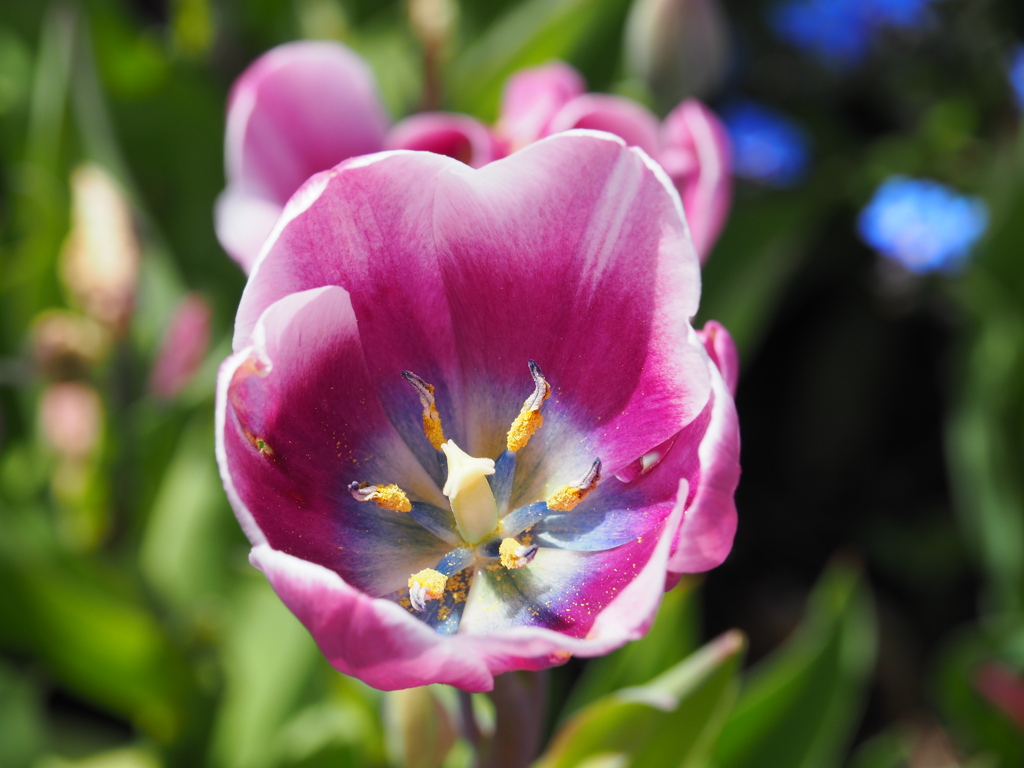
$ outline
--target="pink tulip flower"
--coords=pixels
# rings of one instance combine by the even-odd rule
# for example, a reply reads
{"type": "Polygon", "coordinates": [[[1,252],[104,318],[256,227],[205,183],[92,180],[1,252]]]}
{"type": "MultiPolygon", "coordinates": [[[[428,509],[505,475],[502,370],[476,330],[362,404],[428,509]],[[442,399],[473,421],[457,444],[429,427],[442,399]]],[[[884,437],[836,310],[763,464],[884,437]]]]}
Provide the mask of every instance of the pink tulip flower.
{"type": "Polygon", "coordinates": [[[723,227],[731,202],[731,152],[726,131],[716,116],[697,100],[688,99],[674,109],[662,123],[646,108],[627,98],[611,95],[586,93],[582,79],[572,68],[561,62],[516,73],[506,85],[498,131],[513,148],[524,146],[542,137],[573,128],[586,128],[608,131],[641,148],[664,167],[682,198],[693,241],[702,262],[706,259],[723,227]]]}
{"type": "Polygon", "coordinates": [[[290,200],[250,275],[236,319],[233,355],[222,364],[217,388],[217,455],[227,495],[253,547],[250,557],[337,669],[384,690],[444,682],[471,691],[489,690],[502,671],[541,669],[577,656],[602,655],[646,633],[672,574],[707,570],[725,559],[735,534],[739,436],[732,394],[736,350],[722,327],[691,328],[700,293],[700,268],[676,194],[663,171],[641,151],[606,133],[572,131],[547,138],[477,170],[435,153],[386,152],[350,160],[310,178],[290,200]]]}
{"type": "Polygon", "coordinates": [[[225,143],[227,187],[217,201],[215,215],[217,236],[225,250],[248,272],[289,197],[311,176],[348,158],[392,148],[462,151],[471,146],[470,162],[482,164],[494,158],[482,146],[481,131],[490,139],[486,127],[471,118],[459,115],[436,115],[415,126],[396,126],[397,133],[388,134],[388,121],[371,69],[358,55],[339,43],[303,41],[282,45],[264,54],[241,75],[232,88],[228,103],[225,143]]]}
{"type": "Polygon", "coordinates": [[[566,64],[556,63],[518,73],[507,83],[501,117],[495,131],[471,117],[447,113],[418,113],[390,128],[370,69],[357,55],[338,43],[298,41],[275,48],[253,63],[236,82],[229,98],[226,134],[226,188],[216,203],[217,236],[226,250],[248,273],[289,197],[312,175],[348,158],[387,149],[423,150],[443,154],[477,168],[548,135],[574,127],[608,131],[641,148],[665,167],[681,196],[695,246],[702,261],[707,257],[724,223],[732,197],[728,140],[716,116],[698,102],[690,99],[675,109],[662,124],[645,108],[623,97],[586,93],[582,76],[566,64]]]}

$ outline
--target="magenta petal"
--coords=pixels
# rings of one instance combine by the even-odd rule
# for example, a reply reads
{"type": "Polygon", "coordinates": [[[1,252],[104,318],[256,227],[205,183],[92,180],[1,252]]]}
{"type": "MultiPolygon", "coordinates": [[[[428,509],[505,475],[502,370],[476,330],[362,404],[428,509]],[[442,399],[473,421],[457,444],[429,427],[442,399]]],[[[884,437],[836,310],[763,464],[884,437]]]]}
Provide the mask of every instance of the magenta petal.
{"type": "Polygon", "coordinates": [[[487,691],[493,687],[493,675],[485,659],[476,654],[467,653],[462,644],[438,634],[398,605],[387,600],[371,598],[349,585],[334,572],[266,546],[256,546],[250,556],[251,563],[264,572],[280,598],[308,629],[323,653],[335,668],[382,690],[394,690],[436,683],[450,684],[469,691],[487,691]]]}
{"type": "Polygon", "coordinates": [[[696,331],[712,360],[718,368],[731,394],[735,395],[739,374],[739,355],[734,341],[730,334],[719,322],[711,320],[706,323],[703,329],[696,331]]]}
{"type": "Polygon", "coordinates": [[[395,426],[414,450],[432,451],[423,439],[416,399],[398,374],[408,368],[435,385],[446,432],[473,455],[499,455],[494,421],[511,424],[531,386],[526,361],[536,359],[556,390],[545,408],[554,426],[539,433],[536,453],[561,434],[591,435],[577,455],[562,457],[560,484],[571,483],[599,456],[612,474],[689,423],[703,408],[711,389],[703,351],[687,334],[699,297],[700,269],[685,229],[677,197],[657,164],[607,134],[570,132],[537,143],[477,171],[438,155],[395,153],[356,159],[313,179],[291,200],[245,290],[236,324],[236,346],[245,343],[256,317],[266,306],[289,293],[331,284],[344,286],[351,294],[372,380],[395,426]]]}
{"type": "Polygon", "coordinates": [[[503,95],[499,131],[513,149],[521,148],[549,134],[549,124],[556,113],[568,102],[585,92],[585,83],[579,73],[568,65],[561,62],[555,62],[543,66],[518,72],[507,81],[503,95]]]}
{"type": "Polygon", "coordinates": [[[362,346],[347,293],[338,287],[326,287],[283,298],[264,313],[253,334],[252,344],[227,360],[220,373],[217,408],[218,457],[228,496],[249,538],[335,570],[350,583],[371,594],[383,595],[404,587],[410,574],[433,565],[451,547],[412,520],[410,515],[378,508],[373,502],[356,502],[347,489],[352,480],[384,485],[398,481],[412,500],[448,507],[437,486],[394,431],[375,396],[365,368],[362,346]]]}
{"type": "Polygon", "coordinates": [[[603,94],[584,94],[567,103],[552,119],[547,132],[554,133],[576,128],[606,131],[625,140],[628,145],[639,147],[653,158],[658,158],[659,142],[659,125],[657,119],[649,110],[627,98],[603,94]]]}
{"type": "Polygon", "coordinates": [[[349,157],[381,150],[387,121],[371,70],[359,57],[340,44],[325,42],[297,42],[277,47],[256,60],[234,84],[229,102],[226,133],[227,198],[218,205],[218,232],[230,254],[246,268],[252,265],[259,251],[252,246],[268,234],[263,218],[252,221],[231,219],[246,213],[246,197],[280,208],[308,177],[349,157]],[[247,236],[243,233],[251,226],[255,231],[247,236]]]}
{"type": "Polygon", "coordinates": [[[476,169],[502,156],[498,143],[487,127],[473,118],[464,115],[445,113],[419,113],[398,123],[390,130],[385,139],[385,149],[403,149],[432,152],[454,158],[476,169]]]}
{"type": "MultiPolygon", "coordinates": [[[[715,567],[723,561],[731,549],[737,525],[737,516],[734,495],[740,476],[740,438],[737,414],[730,389],[716,365],[711,363],[713,400],[710,422],[698,449],[700,461],[700,477],[698,489],[688,508],[669,562],[669,572],[688,573],[704,571],[715,567]]],[[[707,339],[720,338],[724,358],[732,360],[735,367],[735,349],[728,350],[732,343],[722,328],[719,332],[704,330],[707,339]]]]}
{"type": "Polygon", "coordinates": [[[668,115],[661,129],[661,152],[657,157],[675,184],[681,196],[695,246],[702,261],[706,260],[724,224],[731,202],[731,150],[726,131],[717,117],[706,107],[698,101],[691,99],[682,103],[668,115]]]}
{"type": "Polygon", "coordinates": [[[660,603],[670,545],[677,532],[681,516],[679,507],[665,524],[646,558],[638,559],[635,575],[596,615],[585,638],[573,637],[540,627],[515,627],[486,634],[461,633],[441,636],[392,601],[371,598],[350,586],[337,573],[261,544],[254,547],[249,560],[263,571],[284,603],[310,631],[321,650],[335,668],[385,691],[443,682],[470,691],[491,690],[494,675],[517,669],[542,669],[566,661],[571,654],[583,657],[602,655],[646,633],[660,603]]]}
{"type": "Polygon", "coordinates": [[[349,290],[366,354],[367,369],[389,417],[425,465],[436,461],[436,452],[423,437],[420,402],[400,372],[410,369],[435,387],[446,434],[462,444],[458,398],[459,372],[446,293],[439,270],[433,211],[439,175],[455,170],[473,172],[464,165],[441,155],[396,151],[350,160],[337,168],[313,177],[289,202],[247,284],[236,319],[235,348],[246,344],[256,319],[266,307],[290,293],[335,284],[349,290]]]}
{"type": "Polygon", "coordinates": [[[530,388],[525,361],[535,359],[554,389],[544,408],[548,422],[520,458],[526,467],[539,455],[565,471],[558,483],[576,482],[597,457],[609,475],[672,435],[698,415],[708,400],[710,385],[704,352],[689,334],[689,319],[696,310],[700,283],[699,266],[681,219],[678,199],[656,164],[608,134],[572,132],[549,137],[478,171],[446,174],[433,208],[435,232],[466,392],[463,403],[473,455],[497,455],[503,446],[476,442],[495,420],[511,423],[530,388]],[[574,446],[580,450],[572,456],[558,453],[574,446]]]}

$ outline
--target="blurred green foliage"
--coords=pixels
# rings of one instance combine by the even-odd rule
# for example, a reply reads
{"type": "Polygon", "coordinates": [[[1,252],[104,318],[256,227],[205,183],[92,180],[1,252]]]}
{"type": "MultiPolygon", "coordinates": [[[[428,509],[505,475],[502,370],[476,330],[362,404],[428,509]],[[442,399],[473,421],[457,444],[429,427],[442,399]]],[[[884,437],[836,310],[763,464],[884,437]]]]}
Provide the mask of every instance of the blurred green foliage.
{"type": "MultiPolygon", "coordinates": [[[[771,386],[801,393],[801,412],[782,414],[784,428],[808,447],[793,459],[802,487],[878,485],[878,506],[841,542],[789,512],[801,504],[755,476],[764,452],[744,455],[750,474],[737,548],[723,575],[689,579],[671,591],[649,636],[607,657],[553,672],[546,719],[527,734],[501,730],[523,701],[544,699],[541,683],[513,683],[491,701],[432,689],[404,702],[335,673],[247,559],[247,545],[225,500],[212,453],[214,375],[229,347],[230,323],[245,280],[212,236],[212,204],[222,187],[223,107],[232,79],[264,49],[297,36],[339,38],[367,57],[396,118],[415,110],[424,97],[423,54],[400,3],[369,0],[56,0],[0,6],[0,656],[0,766],[12,768],[210,766],[221,768],[416,765],[425,753],[407,747],[417,728],[456,728],[472,711],[494,766],[517,735],[547,741],[537,766],[684,766],[688,768],[1014,766],[1024,764],[1022,720],[977,686],[978,669],[995,661],[1024,692],[1024,139],[1003,78],[1004,56],[1024,25],[1015,3],[947,0],[929,32],[889,40],[862,72],[844,75],[811,65],[769,38],[763,20],[768,3],[723,3],[739,51],[723,96],[754,95],[789,109],[814,134],[815,171],[803,186],[783,192],[739,184],[731,219],[705,270],[701,318],[717,318],[733,331],[751,375],[739,392],[745,430],[780,423],[758,418],[756,387],[778,354],[771,386]],[[100,396],[99,433],[86,459],[64,456],[44,432],[40,407],[54,382],[35,358],[34,328],[47,308],[79,309],[59,270],[72,219],[71,173],[86,161],[104,169],[124,192],[136,224],[141,269],[131,322],[81,379],[100,396]],[[853,458],[885,447],[853,440],[892,400],[879,370],[909,349],[879,343],[914,321],[952,339],[928,364],[935,364],[950,494],[922,500],[918,518],[886,517],[884,496],[892,489],[853,458]],[[963,274],[922,280],[892,275],[853,239],[852,217],[878,183],[893,173],[933,176],[984,196],[993,212],[989,235],[963,274]],[[170,401],[154,398],[145,385],[171,314],[187,291],[199,291],[213,307],[213,343],[194,382],[170,401]],[[733,632],[701,645],[729,611],[765,598],[749,526],[793,539],[793,548],[761,555],[793,566],[803,618],[778,590],[748,615],[752,665],[743,671],[744,642],[733,632]],[[923,612],[966,583],[968,614],[923,612]],[[909,656],[921,676],[899,691],[900,665],[909,656]],[[713,581],[731,574],[739,584],[720,605],[713,581]],[[862,567],[842,557],[823,567],[838,546],[859,551],[862,567]],[[827,325],[833,295],[850,314],[827,325]],[[923,605],[916,624],[893,605],[923,605]]],[[[442,65],[444,106],[494,120],[504,79],[518,68],[564,57],[582,69],[592,88],[647,96],[642,85],[622,78],[619,49],[628,0],[464,0],[442,65]]],[[[463,732],[443,761],[449,768],[472,765],[475,753],[463,732]]],[[[785,401],[773,389],[761,414],[785,401]]],[[[815,506],[816,520],[837,514],[815,506]]]]}

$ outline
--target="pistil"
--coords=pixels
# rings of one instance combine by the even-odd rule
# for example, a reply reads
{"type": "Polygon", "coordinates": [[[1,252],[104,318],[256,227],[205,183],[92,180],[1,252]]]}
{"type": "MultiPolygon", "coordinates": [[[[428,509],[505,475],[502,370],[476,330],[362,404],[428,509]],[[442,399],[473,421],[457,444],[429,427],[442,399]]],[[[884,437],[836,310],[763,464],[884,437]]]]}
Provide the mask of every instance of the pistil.
{"type": "Polygon", "coordinates": [[[467,544],[476,545],[493,533],[497,527],[499,520],[497,505],[486,477],[495,473],[495,462],[491,459],[473,457],[463,451],[451,439],[440,447],[447,457],[448,477],[442,491],[448,498],[460,533],[467,544]]]}

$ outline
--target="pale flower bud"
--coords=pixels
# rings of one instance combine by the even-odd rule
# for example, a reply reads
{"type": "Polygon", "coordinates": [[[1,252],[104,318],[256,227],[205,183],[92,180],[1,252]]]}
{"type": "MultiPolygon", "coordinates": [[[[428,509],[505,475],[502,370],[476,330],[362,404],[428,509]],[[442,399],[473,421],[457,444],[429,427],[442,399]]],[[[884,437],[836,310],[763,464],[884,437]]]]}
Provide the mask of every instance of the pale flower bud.
{"type": "Polygon", "coordinates": [[[457,20],[458,7],[454,0],[408,0],[408,14],[410,25],[414,33],[424,46],[438,51],[444,49],[451,37],[457,20]]]}
{"type": "Polygon", "coordinates": [[[113,178],[99,166],[88,164],[75,169],[71,177],[72,213],[71,231],[64,245],[61,267],[63,280],[74,303],[95,319],[116,330],[122,330],[132,310],[139,268],[140,247],[133,225],[131,212],[123,192],[113,178]]]}
{"type": "Polygon", "coordinates": [[[89,371],[105,358],[110,348],[110,336],[106,328],[90,318],[70,311],[54,309],[41,313],[33,322],[31,329],[31,346],[33,359],[40,373],[50,380],[67,380],[87,377],[89,371]]]}
{"type": "Polygon", "coordinates": [[[714,91],[723,79],[728,63],[730,42],[725,18],[716,0],[634,0],[627,24],[625,42],[625,59],[629,73],[645,82],[658,101],[667,108],[690,96],[705,96],[714,91]]]}
{"type": "Polygon", "coordinates": [[[433,768],[442,764],[455,742],[456,734],[451,715],[437,696],[443,690],[438,686],[423,686],[385,693],[385,723],[388,735],[388,748],[394,763],[405,768],[433,768]]]}
{"type": "Polygon", "coordinates": [[[79,382],[63,382],[50,385],[44,392],[40,406],[40,426],[47,443],[62,457],[70,459],[83,459],[89,456],[98,445],[102,424],[102,404],[99,394],[92,386],[79,382]]]}

